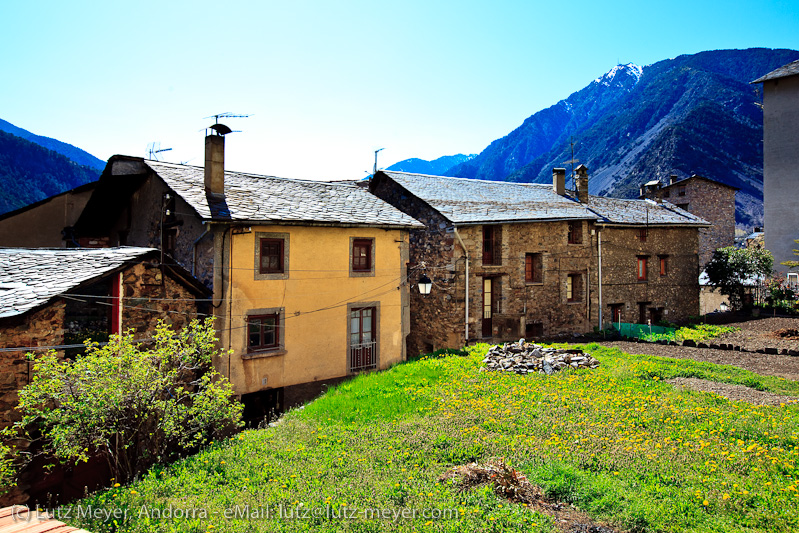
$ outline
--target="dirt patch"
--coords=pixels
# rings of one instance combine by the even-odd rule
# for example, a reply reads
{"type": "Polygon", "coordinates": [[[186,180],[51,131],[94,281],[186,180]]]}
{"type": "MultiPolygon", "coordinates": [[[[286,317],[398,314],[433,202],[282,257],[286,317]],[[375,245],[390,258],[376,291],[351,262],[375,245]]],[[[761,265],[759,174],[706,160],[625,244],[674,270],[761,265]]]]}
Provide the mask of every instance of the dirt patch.
{"type": "Polygon", "coordinates": [[[799,330],[795,329],[787,328],[782,328],[784,329],[779,329],[773,332],[772,335],[773,337],[782,339],[799,340],[799,330]]]}
{"type": "Polygon", "coordinates": [[[746,350],[752,351],[768,348],[776,348],[779,352],[784,349],[791,350],[799,349],[799,338],[790,336],[786,337],[777,335],[778,331],[791,330],[795,331],[799,330],[799,318],[777,317],[755,318],[751,317],[747,318],[738,315],[739,320],[725,323],[725,325],[739,328],[738,331],[724,334],[707,342],[718,343],[725,343],[742,346],[746,350]]]}
{"type": "Polygon", "coordinates": [[[780,395],[764,391],[760,391],[752,388],[741,385],[717,382],[695,378],[675,378],[664,381],[680,388],[685,388],[698,391],[713,393],[731,400],[744,401],[756,405],[768,405],[777,406],[792,403],[799,402],[799,398],[780,395]]]}
{"type": "Polygon", "coordinates": [[[534,485],[520,472],[499,461],[483,464],[471,463],[453,468],[440,476],[439,481],[456,480],[459,490],[467,490],[486,483],[492,483],[497,494],[513,502],[521,504],[530,509],[552,517],[556,526],[562,531],[568,533],[619,533],[619,530],[598,523],[572,505],[546,498],[540,487],[534,485]]]}

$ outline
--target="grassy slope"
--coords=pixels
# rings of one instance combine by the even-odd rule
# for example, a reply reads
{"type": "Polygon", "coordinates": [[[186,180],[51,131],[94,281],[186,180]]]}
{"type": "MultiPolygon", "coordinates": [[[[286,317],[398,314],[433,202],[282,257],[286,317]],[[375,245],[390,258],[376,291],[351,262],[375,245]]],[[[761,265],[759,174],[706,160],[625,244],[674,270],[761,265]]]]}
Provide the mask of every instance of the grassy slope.
{"type": "Polygon", "coordinates": [[[88,498],[81,505],[128,510],[128,521],[83,520],[81,525],[92,531],[281,531],[554,531],[551,519],[497,497],[488,486],[464,492],[437,478],[451,466],[501,456],[556,498],[572,502],[599,518],[635,531],[795,531],[799,526],[796,461],[799,450],[799,405],[757,407],[707,394],[676,390],[661,380],[677,376],[693,376],[746,385],[785,394],[799,395],[799,383],[705,363],[621,354],[618,350],[590,345],[589,349],[603,364],[595,371],[568,372],[553,376],[521,376],[480,371],[481,350],[469,356],[430,359],[399,365],[386,372],[363,375],[342,385],[306,407],[288,414],[280,426],[243,434],[168,467],[154,470],[145,480],[88,498]],[[252,510],[275,506],[317,508],[455,509],[458,518],[379,520],[316,517],[298,520],[271,518],[226,520],[224,510],[249,505],[252,510]],[[174,520],[147,520],[142,505],[149,509],[207,509],[210,516],[174,520]]]}

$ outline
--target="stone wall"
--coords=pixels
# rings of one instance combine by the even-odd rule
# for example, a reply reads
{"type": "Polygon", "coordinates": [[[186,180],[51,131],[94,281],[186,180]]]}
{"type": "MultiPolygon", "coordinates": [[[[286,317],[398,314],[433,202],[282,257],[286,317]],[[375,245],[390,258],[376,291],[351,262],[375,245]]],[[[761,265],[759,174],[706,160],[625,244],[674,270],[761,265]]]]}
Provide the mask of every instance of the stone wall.
{"type": "Polygon", "coordinates": [[[611,305],[622,305],[622,322],[639,322],[639,304],[644,304],[646,311],[646,320],[657,317],[658,310],[653,313],[650,309],[661,310],[663,321],[680,322],[699,314],[699,286],[698,282],[699,268],[697,256],[698,244],[698,230],[694,228],[649,227],[645,241],[640,238],[639,228],[607,227],[601,230],[602,248],[602,260],[603,322],[608,325],[612,318],[611,305]],[[638,257],[647,257],[647,278],[644,282],[637,279],[638,257]],[[660,257],[666,257],[666,275],[660,275],[660,257]]]}
{"type": "MultiPolygon", "coordinates": [[[[54,346],[62,344],[64,332],[64,319],[65,303],[59,299],[47,306],[22,315],[0,319],[0,348],[47,346],[54,346]]],[[[0,352],[0,428],[5,428],[21,418],[14,409],[18,400],[17,390],[29,383],[31,368],[26,356],[26,351],[0,352]]]]}
{"type": "Polygon", "coordinates": [[[699,235],[699,263],[702,268],[708,263],[716,249],[734,245],[735,223],[735,203],[736,189],[701,178],[689,178],[657,190],[647,196],[658,197],[678,206],[684,206],[687,211],[703,218],[713,225],[709,228],[701,229],[699,235]]]}
{"type": "Polygon", "coordinates": [[[180,329],[192,319],[198,317],[198,304],[195,300],[195,294],[169,274],[168,267],[164,276],[156,261],[139,263],[124,271],[123,276],[123,297],[122,328],[126,331],[131,328],[137,337],[154,332],[159,319],[163,320],[176,329],[180,329]]]}

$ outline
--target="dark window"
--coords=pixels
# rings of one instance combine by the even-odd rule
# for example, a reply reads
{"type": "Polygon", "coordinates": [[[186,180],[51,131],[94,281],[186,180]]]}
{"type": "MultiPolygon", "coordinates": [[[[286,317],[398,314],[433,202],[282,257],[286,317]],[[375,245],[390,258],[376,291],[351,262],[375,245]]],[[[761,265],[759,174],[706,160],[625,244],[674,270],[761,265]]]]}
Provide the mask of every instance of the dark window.
{"type": "Polygon", "coordinates": [[[638,237],[641,242],[646,242],[647,237],[648,233],[648,229],[646,228],[639,228],[639,232],[638,237]]]}
{"type": "Polygon", "coordinates": [[[500,226],[486,225],[483,228],[483,265],[501,265],[500,246],[500,226]]]}
{"type": "Polygon", "coordinates": [[[539,253],[527,253],[525,256],[525,281],[529,283],[542,283],[542,255],[539,253]]]}
{"type": "Polygon", "coordinates": [[[568,244],[581,244],[582,240],[582,223],[577,221],[573,222],[568,222],[568,244]]]}
{"type": "Polygon", "coordinates": [[[686,211],[690,210],[689,209],[689,203],[683,203],[679,204],[675,204],[676,206],[677,207],[686,211]]]}
{"type": "Polygon", "coordinates": [[[352,270],[356,272],[366,272],[372,270],[372,239],[354,239],[352,247],[352,270]]]}
{"type": "Polygon", "coordinates": [[[678,196],[685,196],[686,194],[686,187],[684,186],[679,186],[678,189],[678,196]]]}
{"type": "Polygon", "coordinates": [[[611,318],[612,322],[616,323],[620,323],[622,318],[623,308],[624,310],[624,304],[610,304],[611,314],[611,318]]]}
{"type": "Polygon", "coordinates": [[[254,351],[274,349],[280,347],[280,321],[278,314],[247,316],[248,328],[248,351],[254,351]]]}
{"type": "Polygon", "coordinates": [[[664,199],[665,198],[669,198],[670,196],[670,192],[669,190],[665,190],[663,194],[664,199]]]}
{"type": "Polygon", "coordinates": [[[525,336],[527,339],[543,337],[543,323],[527,323],[525,326],[525,336]]]}
{"type": "Polygon", "coordinates": [[[659,256],[660,277],[661,276],[666,276],[668,272],[668,256],[659,256]]]}
{"type": "Polygon", "coordinates": [[[582,301],[582,295],[583,291],[582,282],[582,275],[578,273],[568,274],[567,277],[566,298],[568,302],[577,302],[582,301]]]}
{"type": "Polygon", "coordinates": [[[260,238],[260,244],[261,249],[260,258],[260,274],[284,273],[284,239],[260,238]]]}
{"type": "Polygon", "coordinates": [[[637,261],[637,281],[647,281],[647,268],[648,258],[645,256],[638,256],[637,261]]]}

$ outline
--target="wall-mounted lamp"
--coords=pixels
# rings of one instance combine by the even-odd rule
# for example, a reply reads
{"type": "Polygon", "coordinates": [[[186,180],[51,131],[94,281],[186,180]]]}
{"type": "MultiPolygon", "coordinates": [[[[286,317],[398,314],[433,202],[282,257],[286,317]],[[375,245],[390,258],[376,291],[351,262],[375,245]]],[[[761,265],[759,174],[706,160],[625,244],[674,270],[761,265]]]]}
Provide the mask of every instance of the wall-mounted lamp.
{"type": "Polygon", "coordinates": [[[724,302],[722,302],[719,307],[720,311],[723,312],[727,312],[729,308],[727,304],[724,302]]]}
{"type": "Polygon", "coordinates": [[[427,275],[423,273],[419,279],[418,284],[419,291],[422,295],[426,295],[430,294],[432,287],[432,281],[427,275]]]}

